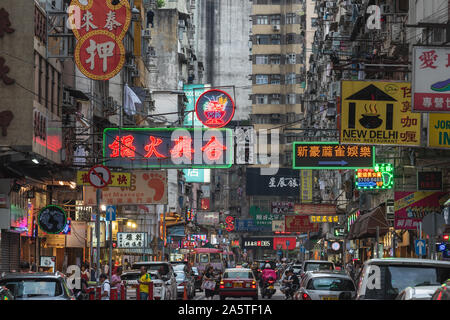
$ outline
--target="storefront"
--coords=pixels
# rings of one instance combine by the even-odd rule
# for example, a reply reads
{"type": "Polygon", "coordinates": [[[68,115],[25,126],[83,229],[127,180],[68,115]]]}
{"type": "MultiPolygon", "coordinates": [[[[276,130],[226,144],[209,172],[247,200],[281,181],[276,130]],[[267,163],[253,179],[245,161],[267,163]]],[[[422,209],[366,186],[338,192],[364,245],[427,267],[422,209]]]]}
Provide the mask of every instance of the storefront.
{"type": "Polygon", "coordinates": [[[363,262],[376,257],[381,257],[384,255],[382,242],[383,236],[389,232],[389,225],[386,219],[385,212],[386,206],[380,206],[367,213],[359,215],[355,221],[351,224],[347,238],[351,240],[355,240],[356,244],[355,249],[357,251],[352,254],[363,262]],[[378,242],[378,255],[377,252],[377,240],[378,242]]]}
{"type": "Polygon", "coordinates": [[[246,251],[247,255],[250,260],[258,260],[270,258],[272,259],[276,257],[276,253],[273,248],[274,247],[273,242],[273,237],[249,237],[247,238],[243,238],[242,243],[242,248],[246,251]]]}

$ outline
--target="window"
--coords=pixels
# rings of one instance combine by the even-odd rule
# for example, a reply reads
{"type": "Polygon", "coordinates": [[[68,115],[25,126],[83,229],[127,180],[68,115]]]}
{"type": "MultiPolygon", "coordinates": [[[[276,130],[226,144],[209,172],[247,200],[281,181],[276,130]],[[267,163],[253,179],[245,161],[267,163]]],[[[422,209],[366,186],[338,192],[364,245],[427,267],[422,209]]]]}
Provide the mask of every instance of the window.
{"type": "Polygon", "coordinates": [[[287,64],[296,64],[296,56],[298,56],[294,53],[291,53],[287,55],[287,64]]]}
{"type": "Polygon", "coordinates": [[[62,287],[59,281],[55,279],[32,279],[34,278],[27,279],[22,278],[18,279],[4,280],[0,285],[7,287],[11,292],[15,298],[47,297],[53,297],[62,295],[63,293],[62,287]]]}
{"type": "Polygon", "coordinates": [[[277,74],[275,74],[271,75],[270,85],[271,84],[281,84],[281,75],[277,74]]]}
{"type": "Polygon", "coordinates": [[[265,25],[269,24],[269,21],[268,16],[264,15],[258,15],[257,18],[256,24],[261,25],[265,25]]]}
{"type": "Polygon", "coordinates": [[[292,34],[287,34],[286,39],[286,43],[289,44],[294,44],[295,42],[295,34],[291,33],[292,34]]]}
{"type": "Polygon", "coordinates": [[[268,75],[256,75],[256,84],[268,84],[268,75]]]}
{"type": "Polygon", "coordinates": [[[290,93],[292,94],[288,94],[287,97],[287,104],[296,104],[296,94],[294,93],[290,93]]]}
{"type": "Polygon", "coordinates": [[[266,55],[259,55],[257,56],[256,57],[256,64],[268,64],[269,62],[269,57],[266,55]]]}
{"type": "Polygon", "coordinates": [[[211,262],[209,260],[209,255],[207,254],[199,254],[199,263],[207,263],[211,262]]]}
{"type": "Polygon", "coordinates": [[[281,98],[280,94],[272,94],[271,99],[271,104],[280,104],[280,96],[281,98]]]}
{"type": "Polygon", "coordinates": [[[296,74],[294,73],[289,73],[287,74],[286,75],[286,84],[295,84],[296,82],[296,74]]]}
{"type": "Polygon", "coordinates": [[[317,27],[318,23],[317,18],[311,18],[311,27],[317,27]]]}
{"type": "Polygon", "coordinates": [[[257,40],[257,44],[260,45],[265,45],[270,43],[270,35],[258,35],[256,36],[257,40]]]}
{"type": "Polygon", "coordinates": [[[281,16],[279,15],[275,15],[271,17],[271,25],[280,25],[281,23],[281,16]]]}
{"type": "Polygon", "coordinates": [[[349,279],[330,277],[325,277],[321,278],[315,278],[310,280],[307,286],[307,290],[314,290],[335,291],[356,291],[355,287],[352,281],[349,279]]]}
{"type": "Polygon", "coordinates": [[[333,270],[333,264],[331,263],[307,263],[305,266],[305,271],[309,271],[326,270],[333,270]]]}
{"type": "Polygon", "coordinates": [[[258,94],[260,95],[256,95],[256,103],[259,104],[268,104],[268,95],[264,95],[258,94]]]}
{"type": "Polygon", "coordinates": [[[277,45],[281,44],[281,36],[278,34],[275,34],[271,35],[271,44],[273,45],[277,45]]]}
{"type": "Polygon", "coordinates": [[[289,13],[287,14],[286,15],[286,24],[295,24],[295,20],[296,14],[294,13],[289,13]]]}
{"type": "Polygon", "coordinates": [[[222,258],[220,253],[210,253],[210,262],[213,263],[218,263],[222,262],[222,258]]]}
{"type": "Polygon", "coordinates": [[[273,64],[278,64],[278,66],[281,62],[281,56],[279,55],[273,55],[271,56],[270,57],[270,63],[273,64]]]}
{"type": "Polygon", "coordinates": [[[226,279],[252,279],[254,278],[252,272],[238,271],[234,272],[228,272],[224,273],[223,278],[226,279]]]}

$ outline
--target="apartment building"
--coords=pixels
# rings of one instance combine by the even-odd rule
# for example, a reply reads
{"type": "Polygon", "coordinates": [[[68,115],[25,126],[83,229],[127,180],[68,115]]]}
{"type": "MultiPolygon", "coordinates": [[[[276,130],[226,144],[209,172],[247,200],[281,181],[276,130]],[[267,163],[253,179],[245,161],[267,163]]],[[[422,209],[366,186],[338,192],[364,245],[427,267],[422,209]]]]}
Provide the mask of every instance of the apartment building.
{"type": "MultiPolygon", "coordinates": [[[[251,49],[252,69],[252,112],[251,117],[255,130],[268,129],[276,127],[302,119],[304,110],[302,101],[305,85],[305,57],[306,5],[304,1],[298,0],[255,0],[252,7],[252,32],[250,36],[252,45],[251,49]]],[[[290,166],[292,159],[292,149],[287,145],[295,140],[295,133],[290,133],[284,128],[280,128],[280,138],[282,146],[280,148],[280,165],[290,166]]],[[[299,124],[290,126],[289,129],[298,128],[299,124]]]]}

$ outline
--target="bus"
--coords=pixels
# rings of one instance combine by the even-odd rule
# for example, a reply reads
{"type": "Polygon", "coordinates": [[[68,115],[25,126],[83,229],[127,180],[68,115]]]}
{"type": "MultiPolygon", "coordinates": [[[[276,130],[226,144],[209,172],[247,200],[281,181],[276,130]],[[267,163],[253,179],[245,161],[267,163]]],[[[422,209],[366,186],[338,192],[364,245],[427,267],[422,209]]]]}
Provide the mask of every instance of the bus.
{"type": "Polygon", "coordinates": [[[205,248],[195,248],[189,253],[188,258],[189,261],[192,266],[197,267],[199,274],[203,274],[205,268],[208,264],[212,265],[214,269],[218,270],[221,274],[225,269],[223,252],[221,249],[205,248]]]}

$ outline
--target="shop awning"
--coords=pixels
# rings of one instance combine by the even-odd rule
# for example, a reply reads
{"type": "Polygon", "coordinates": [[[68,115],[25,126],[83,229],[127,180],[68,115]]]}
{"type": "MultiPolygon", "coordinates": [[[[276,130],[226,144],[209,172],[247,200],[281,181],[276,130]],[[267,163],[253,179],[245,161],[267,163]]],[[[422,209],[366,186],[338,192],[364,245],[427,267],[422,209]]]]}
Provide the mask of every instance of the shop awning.
{"type": "Polygon", "coordinates": [[[389,230],[389,225],[385,217],[385,207],[377,207],[377,208],[366,214],[360,216],[351,227],[349,232],[348,239],[359,239],[372,237],[376,237],[376,231],[379,226],[379,237],[384,236],[389,230]]]}
{"type": "Polygon", "coordinates": [[[124,248],[122,249],[118,249],[121,254],[128,255],[140,255],[144,254],[153,255],[153,249],[151,248],[140,248],[132,249],[124,248]]]}

